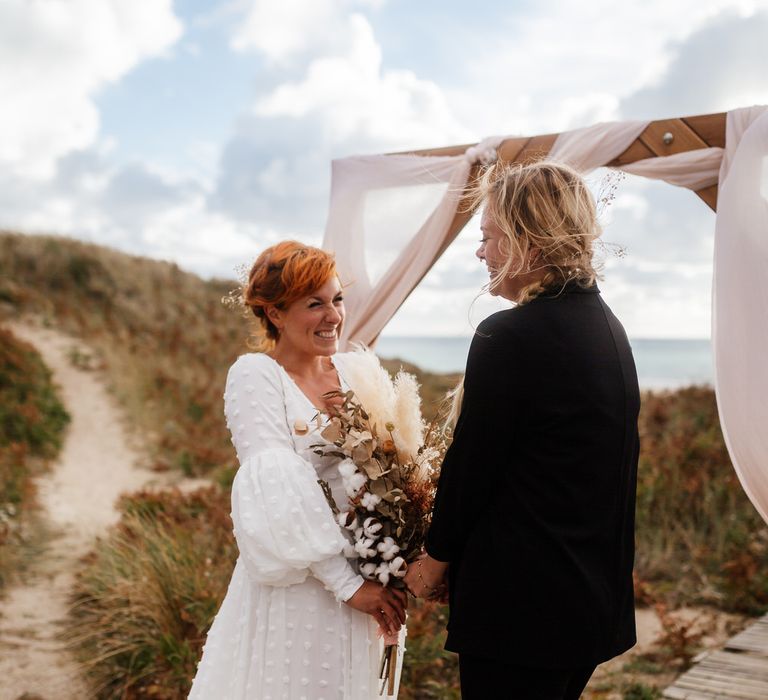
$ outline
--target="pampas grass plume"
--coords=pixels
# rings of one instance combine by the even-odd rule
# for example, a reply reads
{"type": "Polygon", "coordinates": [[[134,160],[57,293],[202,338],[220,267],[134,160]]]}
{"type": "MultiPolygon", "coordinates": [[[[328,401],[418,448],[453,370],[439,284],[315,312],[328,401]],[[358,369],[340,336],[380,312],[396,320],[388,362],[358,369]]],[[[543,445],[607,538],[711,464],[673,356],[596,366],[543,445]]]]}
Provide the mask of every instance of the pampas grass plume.
{"type": "Polygon", "coordinates": [[[353,353],[345,353],[345,359],[343,367],[347,381],[376,428],[379,436],[384,436],[386,432],[385,424],[396,420],[395,409],[396,403],[395,388],[387,371],[382,367],[378,358],[370,349],[363,345],[357,345],[353,353]]]}
{"type": "Polygon", "coordinates": [[[394,381],[395,393],[395,418],[394,423],[396,427],[394,434],[395,441],[403,461],[414,460],[423,441],[424,433],[424,424],[421,411],[421,400],[419,392],[419,386],[414,375],[401,371],[396,376],[394,381]]]}
{"type": "Polygon", "coordinates": [[[414,376],[401,370],[393,381],[386,369],[382,367],[377,356],[364,345],[358,345],[353,352],[345,353],[336,357],[343,362],[342,367],[345,377],[376,429],[379,439],[387,441],[389,429],[394,425],[393,438],[401,462],[409,462],[414,460],[423,441],[425,427],[421,412],[421,399],[419,393],[419,385],[414,376]]]}

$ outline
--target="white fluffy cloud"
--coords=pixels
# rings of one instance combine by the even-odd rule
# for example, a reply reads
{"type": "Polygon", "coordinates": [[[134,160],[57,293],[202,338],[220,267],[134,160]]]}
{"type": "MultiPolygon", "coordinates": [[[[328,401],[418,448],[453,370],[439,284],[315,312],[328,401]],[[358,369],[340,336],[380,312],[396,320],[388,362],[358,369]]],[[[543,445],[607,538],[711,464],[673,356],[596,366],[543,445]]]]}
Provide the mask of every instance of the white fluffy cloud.
{"type": "Polygon", "coordinates": [[[291,119],[312,118],[321,119],[328,144],[364,144],[384,150],[390,147],[417,146],[421,144],[439,144],[442,140],[467,137],[468,133],[453,116],[440,88],[434,83],[420,79],[411,71],[382,71],[382,54],[369,21],[361,14],[352,14],[345,21],[346,51],[340,55],[318,57],[311,61],[302,81],[284,83],[256,103],[253,113],[258,117],[281,117],[291,119]]]}
{"type": "Polygon", "coordinates": [[[327,55],[344,49],[344,43],[347,38],[345,28],[350,12],[358,8],[375,7],[384,3],[379,0],[282,0],[278,3],[271,0],[252,0],[244,18],[232,36],[231,45],[237,51],[257,50],[272,63],[285,64],[297,57],[322,54],[327,55]]]}
{"type": "Polygon", "coordinates": [[[269,240],[269,233],[207,210],[208,183],[189,177],[175,177],[151,164],[139,162],[117,163],[112,159],[108,140],[100,136],[95,96],[101,87],[118,81],[144,60],[166,54],[182,34],[182,24],[173,12],[171,0],[36,0],[12,0],[0,4],[0,134],[0,226],[34,232],[63,233],[114,246],[129,252],[171,259],[202,274],[231,274],[233,263],[251,258],[259,246],[253,239],[269,240]]]}
{"type": "Polygon", "coordinates": [[[206,183],[191,179],[178,178],[144,163],[133,162],[120,166],[111,163],[108,151],[90,150],[71,153],[60,160],[53,180],[30,183],[6,173],[0,175],[0,228],[12,228],[34,233],[65,233],[87,241],[108,245],[130,253],[171,260],[201,275],[233,277],[235,265],[253,259],[260,249],[281,237],[278,233],[252,223],[236,222],[230,217],[211,211],[208,205],[209,192],[206,183]]]}
{"type": "Polygon", "coordinates": [[[632,337],[706,337],[710,334],[712,265],[715,215],[694,193],[662,183],[630,177],[619,185],[619,190],[604,232],[604,241],[623,246],[624,257],[616,257],[609,246],[605,256],[605,280],[600,284],[604,295],[632,337]]]}
{"type": "Polygon", "coordinates": [[[623,99],[620,109],[623,114],[637,118],[692,114],[720,111],[757,104],[768,104],[768,85],[765,78],[768,61],[768,9],[749,16],[742,16],[732,11],[725,12],[703,26],[684,41],[672,45],[673,58],[662,77],[623,99]]]}
{"type": "Polygon", "coordinates": [[[257,221],[274,228],[280,228],[288,235],[300,235],[319,242],[327,208],[331,158],[359,153],[375,153],[471,140],[470,132],[455,117],[436,83],[420,79],[413,71],[383,69],[382,52],[368,20],[361,14],[352,12],[337,20],[337,42],[330,54],[322,52],[307,59],[299,79],[288,79],[256,98],[252,107],[239,121],[236,132],[224,148],[214,206],[242,221],[257,221]]]}
{"type": "Polygon", "coordinates": [[[54,172],[56,159],[69,152],[91,146],[98,136],[99,115],[92,98],[99,88],[122,77],[142,60],[166,51],[181,35],[181,24],[173,13],[170,0],[35,0],[8,0],[0,4],[0,132],[0,164],[24,176],[49,178],[54,172]]]}
{"type": "MultiPolygon", "coordinates": [[[[615,3],[611,0],[577,3],[566,0],[545,0],[530,7],[530,13],[507,21],[501,21],[482,38],[468,37],[465,67],[456,66],[460,79],[448,93],[451,104],[460,116],[469,119],[486,135],[497,133],[537,134],[577,127],[600,121],[632,117],[619,115],[620,100],[641,90],[663,77],[686,39],[727,10],[740,17],[748,17],[768,6],[768,0],[648,0],[644,2],[615,3]]],[[[733,65],[735,55],[719,52],[713,45],[712,50],[724,67],[733,65]]],[[[670,116],[662,105],[655,117],[670,116]]]]}

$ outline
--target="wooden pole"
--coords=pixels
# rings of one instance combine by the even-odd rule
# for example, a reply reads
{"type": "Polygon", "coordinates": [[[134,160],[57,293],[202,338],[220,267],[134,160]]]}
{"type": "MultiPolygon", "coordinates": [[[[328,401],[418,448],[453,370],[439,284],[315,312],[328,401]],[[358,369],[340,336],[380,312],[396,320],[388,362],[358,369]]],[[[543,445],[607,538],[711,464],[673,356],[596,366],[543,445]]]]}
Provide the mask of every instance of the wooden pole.
{"type": "MultiPolygon", "coordinates": [[[[726,113],[718,113],[652,121],[633,143],[618,157],[603,165],[613,167],[652,157],[663,156],[710,147],[725,147],[726,113]]],[[[499,160],[506,162],[527,163],[542,159],[549,153],[558,135],[554,133],[527,137],[515,137],[504,140],[497,149],[499,160]]],[[[408,151],[401,153],[429,156],[449,156],[462,154],[475,143],[454,146],[408,151]]],[[[460,207],[451,225],[451,242],[471,218],[471,212],[465,211],[466,207],[460,207]]],[[[715,184],[695,192],[712,210],[716,211],[718,186],[715,184]]],[[[473,169],[470,180],[477,176],[477,169],[473,169]]]]}
{"type": "MultiPolygon", "coordinates": [[[[725,147],[726,113],[710,114],[652,121],[630,146],[614,160],[604,164],[609,168],[645,159],[709,147],[725,147]]],[[[526,137],[515,137],[503,140],[497,149],[498,158],[504,162],[529,163],[542,159],[549,153],[559,134],[555,133],[526,137]]],[[[474,214],[464,200],[459,206],[449,229],[449,234],[444,244],[434,257],[429,270],[474,214]]],[[[389,155],[453,156],[463,154],[468,148],[478,144],[464,144],[445,147],[398,152],[389,155]]],[[[712,210],[716,211],[718,185],[716,184],[695,192],[712,210]]],[[[473,182],[480,172],[479,166],[473,166],[467,182],[473,182]]]]}

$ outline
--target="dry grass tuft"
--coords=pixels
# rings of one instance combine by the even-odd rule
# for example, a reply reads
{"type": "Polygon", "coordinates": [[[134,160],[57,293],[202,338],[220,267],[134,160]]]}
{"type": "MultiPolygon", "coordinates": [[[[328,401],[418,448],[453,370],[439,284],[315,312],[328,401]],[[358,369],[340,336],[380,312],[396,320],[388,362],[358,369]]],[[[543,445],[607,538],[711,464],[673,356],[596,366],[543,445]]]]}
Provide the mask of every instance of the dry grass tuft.
{"type": "Polygon", "coordinates": [[[673,608],[681,605],[708,604],[728,611],[757,614],[768,610],[768,529],[747,498],[732,467],[721,433],[713,390],[705,387],[690,387],[679,391],[644,395],[640,418],[641,448],[638,483],[636,572],[642,601],[661,601],[673,608]]]}
{"type": "Polygon", "coordinates": [[[236,548],[232,537],[228,495],[215,486],[187,494],[176,491],[159,493],[141,492],[124,499],[121,504],[123,515],[119,525],[86,559],[77,580],[68,639],[76,651],[102,700],[151,696],[163,700],[186,698],[206,634],[226,590],[236,558],[236,548]]]}

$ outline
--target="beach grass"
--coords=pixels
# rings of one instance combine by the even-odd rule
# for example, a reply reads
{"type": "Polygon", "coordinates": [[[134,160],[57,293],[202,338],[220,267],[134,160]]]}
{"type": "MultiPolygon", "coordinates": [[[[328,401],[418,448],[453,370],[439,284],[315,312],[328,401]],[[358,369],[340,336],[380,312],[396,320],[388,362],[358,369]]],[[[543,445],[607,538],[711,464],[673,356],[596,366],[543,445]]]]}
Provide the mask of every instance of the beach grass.
{"type": "Polygon", "coordinates": [[[208,628],[225,593],[236,556],[236,548],[231,535],[228,494],[213,485],[188,495],[175,490],[160,493],[140,492],[124,498],[120,505],[122,516],[119,524],[89,555],[77,577],[67,638],[100,698],[116,700],[123,698],[150,697],[166,700],[186,698],[208,628]]]}

